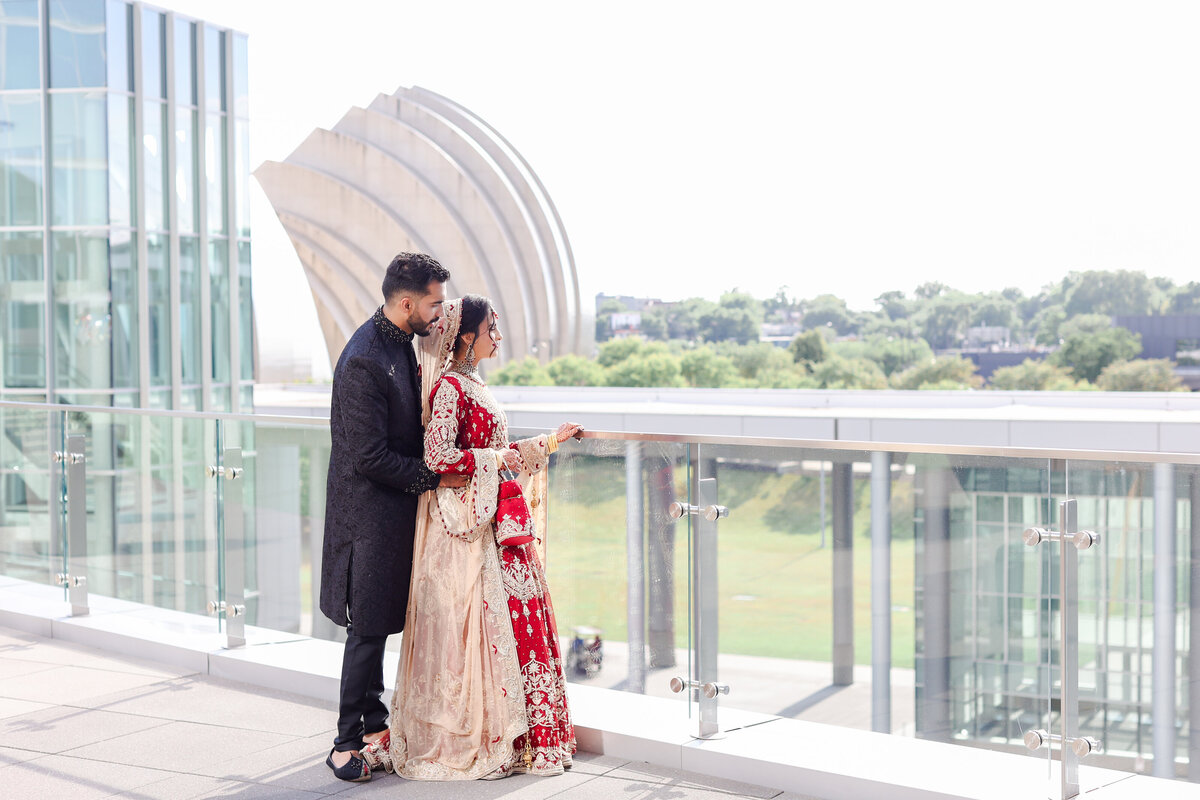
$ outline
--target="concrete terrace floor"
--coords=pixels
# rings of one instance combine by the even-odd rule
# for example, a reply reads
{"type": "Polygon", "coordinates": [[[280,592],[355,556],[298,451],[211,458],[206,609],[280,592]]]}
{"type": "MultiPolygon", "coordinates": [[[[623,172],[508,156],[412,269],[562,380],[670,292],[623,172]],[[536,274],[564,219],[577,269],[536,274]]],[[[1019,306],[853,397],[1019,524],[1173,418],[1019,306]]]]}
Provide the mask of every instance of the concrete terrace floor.
{"type": "Polygon", "coordinates": [[[567,775],[551,778],[516,776],[497,782],[412,783],[385,773],[362,785],[337,781],[323,764],[332,740],[336,708],[332,701],[323,703],[0,627],[0,796],[8,800],[82,800],[111,797],[174,800],[189,798],[319,798],[329,796],[384,798],[437,798],[537,800],[558,797],[574,800],[731,800],[735,798],[806,799],[801,795],[662,768],[639,762],[581,752],[567,775]]]}

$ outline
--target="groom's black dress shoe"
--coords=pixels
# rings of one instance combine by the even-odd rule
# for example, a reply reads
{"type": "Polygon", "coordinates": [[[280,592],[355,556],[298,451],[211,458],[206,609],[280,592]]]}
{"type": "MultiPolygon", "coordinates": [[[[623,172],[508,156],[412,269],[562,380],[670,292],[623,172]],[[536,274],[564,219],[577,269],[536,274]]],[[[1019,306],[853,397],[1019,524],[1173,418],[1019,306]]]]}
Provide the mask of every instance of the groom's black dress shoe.
{"type": "Polygon", "coordinates": [[[347,763],[339,767],[334,764],[332,757],[334,750],[331,750],[326,763],[338,779],[353,782],[363,782],[371,779],[371,769],[361,758],[352,755],[347,763]]]}

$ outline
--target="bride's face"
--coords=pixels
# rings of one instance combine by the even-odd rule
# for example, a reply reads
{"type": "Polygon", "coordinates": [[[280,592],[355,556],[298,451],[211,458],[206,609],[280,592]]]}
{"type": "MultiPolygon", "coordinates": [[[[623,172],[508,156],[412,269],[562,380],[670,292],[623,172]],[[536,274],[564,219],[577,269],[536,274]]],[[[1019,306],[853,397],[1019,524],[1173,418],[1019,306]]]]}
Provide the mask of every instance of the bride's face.
{"type": "Polygon", "coordinates": [[[480,324],[476,334],[474,349],[476,359],[481,360],[497,356],[499,351],[499,345],[503,338],[498,323],[498,316],[494,312],[480,324]]]}

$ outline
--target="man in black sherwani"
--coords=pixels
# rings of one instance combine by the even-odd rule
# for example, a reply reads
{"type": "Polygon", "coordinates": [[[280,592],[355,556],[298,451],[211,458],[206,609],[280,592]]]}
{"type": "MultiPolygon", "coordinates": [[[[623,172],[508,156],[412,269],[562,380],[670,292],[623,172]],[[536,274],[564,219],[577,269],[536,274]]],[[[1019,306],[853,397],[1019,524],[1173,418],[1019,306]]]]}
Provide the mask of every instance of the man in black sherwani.
{"type": "MultiPolygon", "coordinates": [[[[449,272],[428,254],[400,253],[388,266],[382,286],[384,304],[348,340],[334,371],[331,413],[331,444],[322,560],[321,611],[335,623],[346,627],[337,737],[326,764],[343,780],[368,780],[371,772],[359,755],[365,743],[386,733],[388,710],[382,701],[384,648],[388,635],[403,631],[408,598],[418,495],[439,485],[439,476],[424,466],[420,384],[412,336],[425,336],[440,318],[449,272]]],[[[445,476],[441,485],[461,485],[465,479],[445,476]]]]}

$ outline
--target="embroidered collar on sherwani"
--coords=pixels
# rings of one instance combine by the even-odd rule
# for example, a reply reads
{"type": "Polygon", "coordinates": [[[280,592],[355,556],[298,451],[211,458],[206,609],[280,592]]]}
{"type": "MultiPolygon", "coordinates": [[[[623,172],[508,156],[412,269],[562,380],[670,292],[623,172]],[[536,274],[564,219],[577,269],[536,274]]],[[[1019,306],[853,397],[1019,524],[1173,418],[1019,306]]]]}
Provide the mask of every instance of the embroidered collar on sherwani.
{"type": "MultiPolygon", "coordinates": [[[[383,306],[379,306],[372,319],[377,330],[384,340],[399,345],[404,358],[408,366],[409,379],[415,392],[420,396],[421,386],[420,368],[412,344],[415,334],[404,331],[389,320],[383,312],[383,306]]],[[[389,374],[394,375],[397,366],[393,363],[389,374]]]]}
{"type": "Polygon", "coordinates": [[[373,317],[373,321],[378,331],[386,338],[390,340],[401,344],[408,345],[413,341],[414,334],[406,332],[401,329],[389,320],[383,312],[383,306],[379,306],[373,317]]]}

